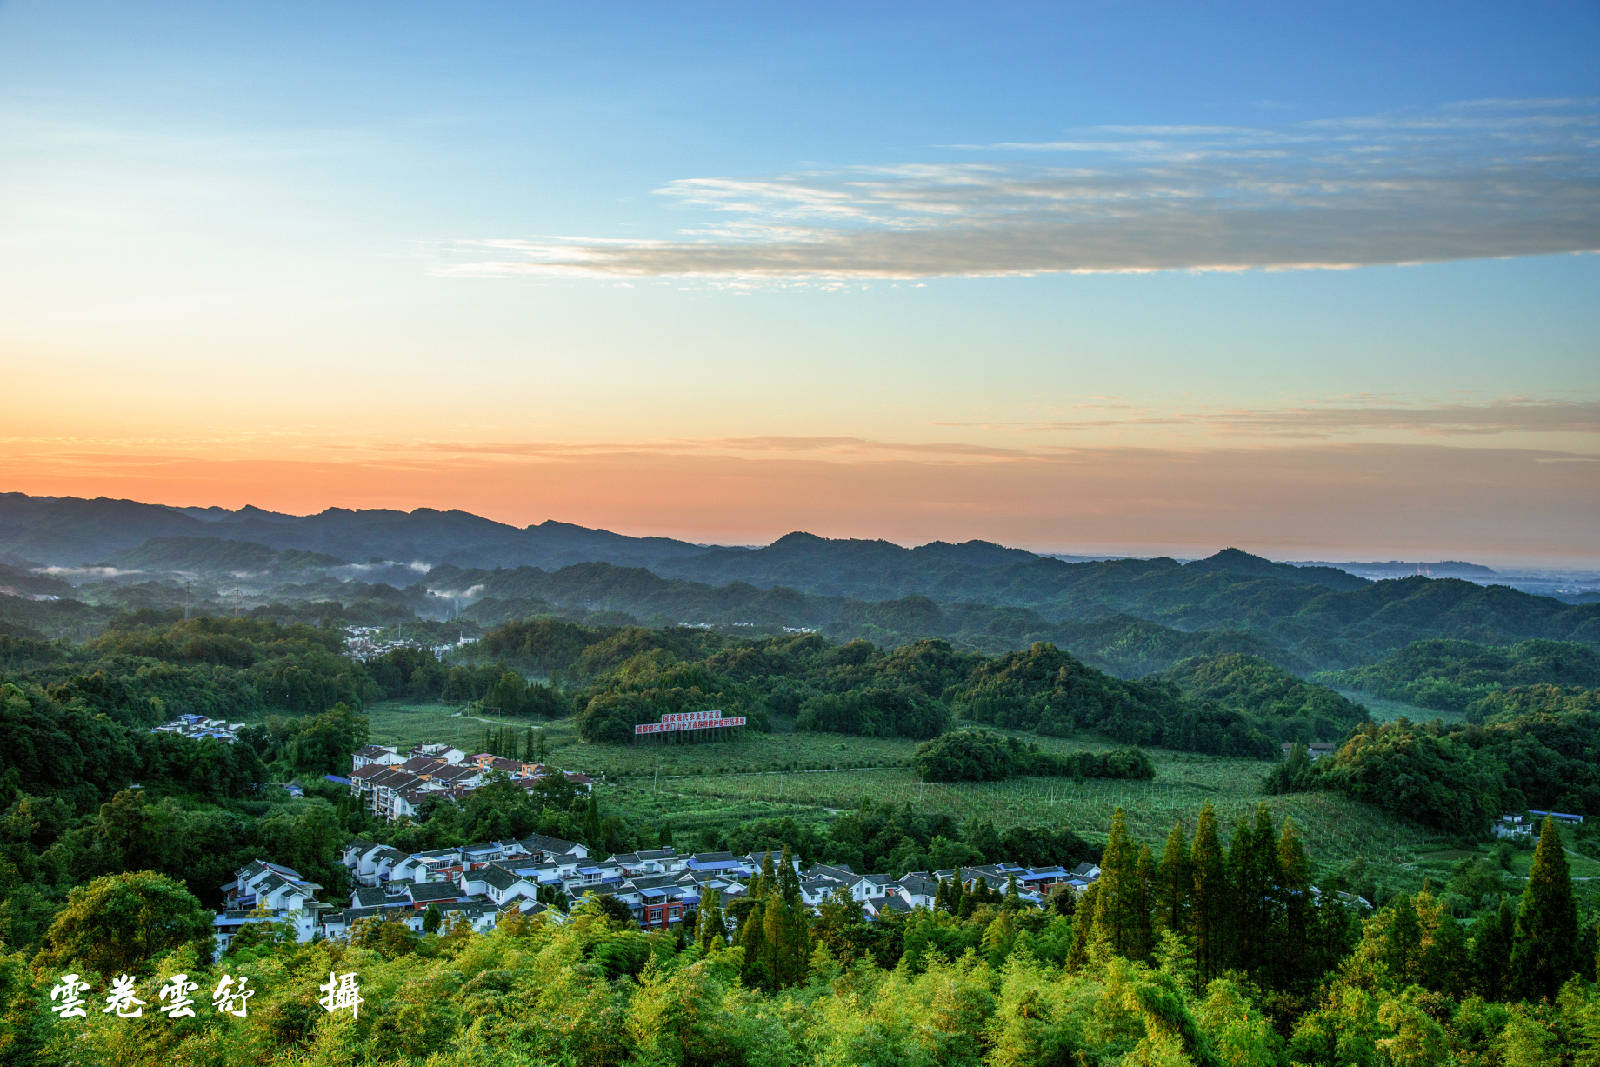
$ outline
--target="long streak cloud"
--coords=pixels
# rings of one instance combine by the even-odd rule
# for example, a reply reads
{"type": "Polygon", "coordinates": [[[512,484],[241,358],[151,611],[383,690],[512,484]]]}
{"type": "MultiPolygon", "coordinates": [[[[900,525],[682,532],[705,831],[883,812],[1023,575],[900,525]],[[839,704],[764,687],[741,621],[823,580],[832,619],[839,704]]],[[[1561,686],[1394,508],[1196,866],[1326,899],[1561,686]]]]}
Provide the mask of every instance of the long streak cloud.
{"type": "Polygon", "coordinates": [[[1275,127],[1123,126],[1078,129],[1062,139],[942,146],[933,162],[809,169],[767,177],[682,177],[654,191],[686,220],[672,233],[650,240],[589,236],[498,236],[461,240],[448,247],[435,274],[472,277],[698,278],[758,283],[1175,270],[1305,269],[1582,252],[1600,250],[1600,100],[1478,101],[1428,113],[1327,119],[1275,127]]]}

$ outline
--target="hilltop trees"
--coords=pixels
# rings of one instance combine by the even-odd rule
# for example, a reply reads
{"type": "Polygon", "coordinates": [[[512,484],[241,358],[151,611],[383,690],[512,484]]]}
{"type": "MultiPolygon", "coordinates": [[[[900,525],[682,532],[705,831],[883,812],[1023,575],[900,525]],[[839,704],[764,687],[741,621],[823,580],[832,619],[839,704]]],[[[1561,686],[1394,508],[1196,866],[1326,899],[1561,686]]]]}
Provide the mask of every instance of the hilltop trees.
{"type": "Polygon", "coordinates": [[[568,714],[571,710],[567,703],[552,687],[539,683],[529,683],[516,671],[504,670],[476,703],[481,710],[503,715],[553,717],[568,714]]]}
{"type": "Polygon", "coordinates": [[[913,766],[922,780],[943,782],[1000,780],[1021,775],[1084,777],[1151,780],[1155,774],[1153,761],[1139,748],[1125,747],[1104,753],[1079,751],[1066,756],[1043,752],[1036,743],[1022,741],[1014,737],[1002,737],[986,730],[962,730],[945,734],[919,745],[913,757],[913,766]]]}
{"type": "Polygon", "coordinates": [[[139,871],[101,877],[72,890],[66,908],[57,915],[46,934],[44,946],[33,961],[34,970],[47,973],[80,966],[106,977],[124,973],[138,973],[146,962],[165,951],[187,945],[208,959],[212,946],[211,914],[179,883],[155,872],[139,871]]]}
{"type": "Polygon", "coordinates": [[[662,714],[720,708],[728,715],[746,715],[750,729],[767,729],[767,707],[753,690],[699,662],[680,662],[665,650],[655,649],[630,658],[580,697],[581,708],[576,725],[585,740],[618,742],[632,739],[635,724],[658,720],[662,714]]]}
{"type": "Polygon", "coordinates": [[[1447,727],[1438,721],[1422,724],[1402,718],[1390,723],[1358,727],[1334,756],[1318,763],[1313,780],[1427,825],[1450,832],[1483,835],[1496,813],[1532,806],[1583,812],[1600,812],[1600,709],[1581,708],[1529,712],[1479,725],[1465,724],[1447,727]]]}
{"type": "Polygon", "coordinates": [[[1213,702],[1248,715],[1254,725],[1277,740],[1302,742],[1343,737],[1353,727],[1369,720],[1366,709],[1331,689],[1302,680],[1277,665],[1256,656],[1232,653],[1181,661],[1162,676],[1178,685],[1190,698],[1213,702]]]}
{"type": "Polygon", "coordinates": [[[862,734],[866,736],[903,736],[915,738],[936,737],[949,723],[949,710],[942,702],[929,698],[909,687],[869,687],[837,694],[820,694],[807,700],[800,706],[796,722],[799,729],[862,734]]]}
{"type": "Polygon", "coordinates": [[[1479,751],[1446,734],[1436,723],[1426,728],[1401,719],[1391,723],[1359,727],[1319,773],[1320,778],[1354,798],[1397,811],[1424,824],[1451,831],[1483,834],[1494,814],[1503,809],[1500,781],[1490,760],[1479,751]]]}
{"type": "Polygon", "coordinates": [[[1425,707],[1446,710],[1466,710],[1480,717],[1493,709],[1485,700],[1510,687],[1600,687],[1600,652],[1585,644],[1535,639],[1507,646],[1483,645],[1464,640],[1432,639],[1408,644],[1367,665],[1341,671],[1332,676],[1341,684],[1425,707]]]}

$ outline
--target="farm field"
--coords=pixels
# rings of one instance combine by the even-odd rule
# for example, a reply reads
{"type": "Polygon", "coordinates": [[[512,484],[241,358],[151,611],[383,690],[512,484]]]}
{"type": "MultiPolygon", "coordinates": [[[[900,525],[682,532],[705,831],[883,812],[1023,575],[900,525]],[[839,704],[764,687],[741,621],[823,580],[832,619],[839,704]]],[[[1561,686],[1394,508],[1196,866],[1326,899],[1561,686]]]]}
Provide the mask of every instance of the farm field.
{"type": "MultiPolygon", "coordinates": [[[[421,743],[448,743],[472,752],[481,751],[484,729],[492,725],[480,719],[457,714],[464,706],[425,702],[416,703],[390,701],[369,705],[363,712],[369,719],[371,743],[407,749],[421,743]]],[[[525,728],[530,721],[499,720],[509,727],[525,728]]]]}
{"type": "MultiPolygon", "coordinates": [[[[901,739],[864,738],[848,735],[752,732],[742,739],[708,743],[666,744],[651,742],[636,745],[591,743],[580,740],[574,720],[501,719],[455,715],[459,708],[446,704],[385,702],[368,707],[371,742],[407,748],[417,744],[443,742],[477,751],[481,749],[484,730],[504,725],[520,734],[530,728],[545,731],[550,763],[607,778],[673,776],[816,768],[848,768],[898,766],[908,762],[917,742],[901,739]]],[[[1100,747],[1085,743],[1070,747],[1100,747]]]]}
{"type": "Polygon", "coordinates": [[[693,798],[716,798],[733,804],[753,800],[807,804],[832,811],[853,807],[862,797],[949,814],[959,820],[980,816],[1001,828],[1020,824],[1067,825],[1091,841],[1103,842],[1115,808],[1124,808],[1132,836],[1158,849],[1175,820],[1190,825],[1204,801],[1211,799],[1225,828],[1252,814],[1260,800],[1269,799],[1276,817],[1294,816],[1315,862],[1322,868],[1342,868],[1358,855],[1371,863],[1399,865],[1428,843],[1426,835],[1345,798],[1319,792],[1264,799],[1255,788],[1266,765],[1252,761],[1220,759],[1190,763],[1156,751],[1157,779],[1147,782],[1031,778],[995,783],[921,783],[908,768],[711,775],[662,780],[658,789],[693,798]]]}
{"type": "Polygon", "coordinates": [[[1365,706],[1375,722],[1386,723],[1404,717],[1416,722],[1428,722],[1438,719],[1448,724],[1465,721],[1465,714],[1456,711],[1433,709],[1382,697],[1359,690],[1339,689],[1340,695],[1365,706]]]}
{"type": "MultiPolygon", "coordinates": [[[[515,730],[545,730],[550,764],[596,775],[614,811],[644,826],[670,825],[677,840],[692,844],[702,830],[723,828],[753,819],[791,817],[803,822],[824,821],[866,798],[949,814],[961,822],[976,815],[1003,829],[1013,825],[1067,825],[1090,841],[1103,841],[1116,806],[1124,807],[1133,836],[1158,850],[1175,820],[1191,825],[1200,806],[1210,798],[1225,830],[1269,799],[1276,817],[1294,817],[1315,863],[1325,873],[1362,865],[1408,884],[1441,873],[1417,857],[1442,846],[1419,829],[1393,820],[1376,810],[1326,792],[1263,798],[1259,783],[1273,762],[1150,749],[1158,776],[1151,782],[1031,778],[995,783],[921,783],[908,765],[917,741],[781,731],[717,743],[637,746],[583,742],[572,719],[552,720],[500,720],[515,730]]],[[[406,746],[445,741],[473,751],[481,746],[486,721],[457,715],[450,705],[387,703],[368,708],[373,742],[406,746]]],[[[1047,738],[1018,733],[1047,751],[1103,750],[1114,746],[1095,737],[1047,738]]]]}

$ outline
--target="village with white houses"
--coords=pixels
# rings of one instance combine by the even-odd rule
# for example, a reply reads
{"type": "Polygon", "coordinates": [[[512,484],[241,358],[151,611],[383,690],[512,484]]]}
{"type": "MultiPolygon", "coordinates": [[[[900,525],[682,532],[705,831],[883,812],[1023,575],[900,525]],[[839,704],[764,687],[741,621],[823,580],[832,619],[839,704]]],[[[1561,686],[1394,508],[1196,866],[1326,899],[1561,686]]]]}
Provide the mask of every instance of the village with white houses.
{"type": "MultiPolygon", "coordinates": [[[[355,884],[346,906],[317,899],[323,888],[288,867],[258,860],[240,869],[222,888],[226,907],[214,920],[218,956],[239,931],[250,924],[276,922],[291,927],[296,941],[346,937],[361,920],[398,921],[421,933],[430,908],[437,910],[441,927],[463,922],[476,932],[490,930],[504,913],[546,914],[551,921],[565,922],[565,912],[545,901],[560,900],[575,904],[594,894],[610,895],[625,906],[644,930],[670,930],[680,926],[710,890],[726,902],[744,895],[765,863],[780,864],[777,852],[738,856],[726,851],[683,855],[667,847],[596,858],[584,844],[538,835],[509,842],[488,842],[410,854],[360,838],[349,842],[340,855],[355,884]]],[[[889,874],[858,874],[849,867],[793,861],[804,902],[813,910],[838,891],[858,903],[869,921],[891,913],[933,907],[942,882],[960,881],[970,892],[981,880],[991,889],[1012,891],[1025,906],[1041,907],[1058,887],[1081,893],[1099,878],[1100,868],[1090,863],[1032,869],[1006,862],[953,869],[889,874]]]]}
{"type": "Polygon", "coordinates": [[[345,654],[356,661],[364,662],[380,657],[398,649],[425,649],[441,660],[448,654],[475,642],[477,638],[461,634],[455,642],[429,645],[400,636],[384,638],[385,628],[376,626],[350,626],[345,628],[345,654]]]}
{"type": "Polygon", "coordinates": [[[184,714],[171,721],[152,728],[152,733],[170,733],[196,740],[210,738],[226,743],[233,743],[237,738],[238,733],[246,727],[243,722],[231,722],[195,714],[184,714]]]}
{"type": "MultiPolygon", "coordinates": [[[[503,913],[544,914],[561,923],[567,914],[551,902],[573,905],[594,894],[614,896],[647,931],[677,929],[711,890],[725,902],[743,896],[766,862],[775,866],[783,861],[777,852],[736,856],[728,851],[680,855],[672,846],[597,858],[581,843],[536,834],[508,842],[494,841],[409,854],[359,837],[342,848],[341,857],[355,887],[345,903],[318,899],[325,888],[285,866],[258,859],[235,872],[235,878],[221,886],[224,908],[213,921],[219,958],[242,928],[263,923],[283,923],[297,941],[345,938],[361,920],[399,921],[419,933],[433,908],[442,928],[461,922],[479,933],[493,928],[503,913]]],[[[960,881],[970,892],[982,880],[990,889],[1012,891],[1023,905],[1041,907],[1058,887],[1080,894],[1098,879],[1101,870],[1094,864],[1032,868],[1006,862],[945,870],[860,875],[845,865],[803,864],[793,859],[803,901],[814,910],[837,891],[860,904],[866,919],[933,906],[942,882],[960,881]]],[[[455,800],[500,775],[529,789],[555,773],[584,793],[593,790],[590,777],[484,753],[471,755],[442,744],[418,745],[403,756],[396,748],[368,744],[353,755],[349,786],[374,813],[390,820],[413,814],[428,795],[455,800]]]]}
{"type": "Polygon", "coordinates": [[[534,789],[551,774],[560,774],[579,792],[590,793],[594,781],[586,774],[556,771],[541,764],[482,753],[470,757],[464,752],[444,744],[418,745],[402,756],[396,748],[367,744],[352,756],[352,771],[348,780],[352,795],[365,798],[365,804],[374,815],[391,822],[403,817],[416,817],[424,801],[431,797],[459,801],[482,785],[500,776],[526,789],[534,789]]]}

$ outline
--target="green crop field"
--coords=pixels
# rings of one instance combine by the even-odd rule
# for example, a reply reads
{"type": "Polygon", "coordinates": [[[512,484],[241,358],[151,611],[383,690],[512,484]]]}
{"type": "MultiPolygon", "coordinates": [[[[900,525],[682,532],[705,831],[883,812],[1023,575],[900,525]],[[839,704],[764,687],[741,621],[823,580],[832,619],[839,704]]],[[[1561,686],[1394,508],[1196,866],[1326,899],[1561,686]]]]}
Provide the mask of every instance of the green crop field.
{"type": "Polygon", "coordinates": [[[1370,712],[1374,721],[1384,723],[1404,717],[1416,722],[1428,722],[1438,719],[1448,724],[1465,721],[1465,716],[1462,712],[1425,708],[1421,706],[1377,696],[1363,691],[1340,689],[1340,694],[1351,700],[1364,705],[1370,712]]]}
{"type": "MultiPolygon", "coordinates": [[[[363,711],[370,721],[370,739],[372,743],[398,747],[403,750],[423,743],[449,743],[470,752],[482,750],[483,731],[491,724],[473,717],[457,714],[463,707],[436,703],[412,703],[391,701],[371,705],[363,711]]],[[[504,720],[505,724],[519,729],[527,727],[529,722],[504,720]]]]}
{"type": "Polygon", "coordinates": [[[787,769],[880,767],[905,765],[916,747],[915,741],[826,734],[750,732],[744,739],[678,744],[651,742],[635,745],[582,742],[572,719],[547,720],[487,718],[457,714],[459,707],[435,703],[384,702],[370,706],[365,712],[370,722],[370,738],[373,743],[408,748],[417,744],[443,742],[474,752],[482,749],[485,730],[504,725],[521,736],[525,730],[545,731],[550,763],[608,778],[696,775],[787,769]]]}
{"type": "MultiPolygon", "coordinates": [[[[949,814],[960,821],[977,815],[1002,829],[1014,825],[1066,825],[1092,841],[1104,840],[1115,808],[1124,807],[1131,833],[1158,850],[1174,820],[1191,827],[1200,805],[1211,799],[1225,830],[1267,798],[1277,818],[1294,817],[1319,870],[1339,870],[1360,859],[1378,868],[1397,871],[1407,883],[1438,872],[1417,862],[1418,854],[1441,846],[1420,829],[1398,822],[1374,809],[1326,792],[1263,798],[1259,783],[1273,762],[1151,749],[1158,776],[1150,782],[1032,778],[993,783],[920,783],[908,764],[917,744],[913,740],[816,733],[750,733],[739,740],[684,744],[602,744],[581,741],[572,720],[497,720],[516,730],[545,730],[550,764],[595,775],[612,810],[646,827],[668,823],[681,840],[692,841],[700,830],[722,828],[752,819],[790,816],[804,822],[826,820],[866,798],[949,814]]],[[[449,742],[470,752],[480,750],[487,721],[455,714],[459,709],[447,705],[388,702],[368,708],[373,742],[407,747],[424,742],[449,742]]],[[[1018,733],[1047,751],[1102,750],[1115,746],[1097,738],[1047,738],[1018,733]]]]}
{"type": "MultiPolygon", "coordinates": [[[[663,780],[657,789],[692,798],[718,798],[735,804],[754,800],[807,805],[835,811],[852,807],[863,797],[949,814],[961,821],[977,815],[1002,827],[1021,824],[1067,825],[1090,840],[1103,840],[1116,807],[1124,808],[1132,835],[1158,848],[1174,821],[1182,820],[1192,828],[1195,813],[1206,800],[1212,800],[1225,827],[1252,813],[1263,798],[1255,787],[1265,766],[1252,761],[1215,759],[1210,766],[1162,759],[1163,753],[1153,753],[1158,763],[1158,778],[1147,782],[1031,778],[995,783],[923,784],[906,768],[710,775],[663,780]]],[[[1315,859],[1321,866],[1341,866],[1359,854],[1370,861],[1398,861],[1426,843],[1426,836],[1353,801],[1324,792],[1269,798],[1276,816],[1294,816],[1315,859]]]]}

